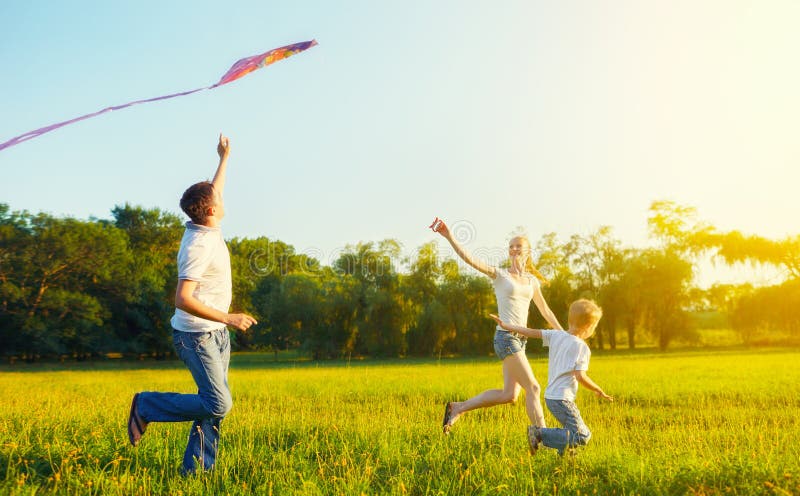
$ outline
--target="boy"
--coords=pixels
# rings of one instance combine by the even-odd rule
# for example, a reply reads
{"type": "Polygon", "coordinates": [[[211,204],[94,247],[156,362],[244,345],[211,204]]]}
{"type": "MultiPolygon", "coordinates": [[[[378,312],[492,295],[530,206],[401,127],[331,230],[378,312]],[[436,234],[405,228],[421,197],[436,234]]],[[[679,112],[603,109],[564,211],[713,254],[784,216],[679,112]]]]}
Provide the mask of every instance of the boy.
{"type": "Polygon", "coordinates": [[[569,309],[568,323],[569,327],[568,331],[554,330],[539,330],[503,323],[496,315],[491,315],[503,329],[533,338],[540,338],[549,349],[548,384],[545,391],[545,402],[550,411],[564,428],[539,428],[532,425],[527,428],[531,454],[535,454],[540,444],[557,449],[560,455],[564,454],[565,449],[587,444],[592,434],[585,424],[575,403],[575,399],[579,383],[608,401],[613,401],[613,397],[606,394],[587,374],[590,356],[590,349],[584,340],[592,336],[602,315],[602,309],[590,300],[581,299],[572,303],[569,309]]]}
{"type": "Polygon", "coordinates": [[[213,182],[204,181],[190,186],[184,193],[180,202],[181,208],[189,217],[178,255],[178,282],[175,299],[176,310],[171,322],[173,329],[173,343],[177,353],[189,369],[198,387],[198,394],[140,392],[133,396],[128,422],[128,436],[133,447],[138,444],[149,422],[167,422],[194,421],[184,455],[181,473],[185,475],[213,468],[218,450],[220,422],[232,407],[232,399],[227,380],[230,348],[228,325],[245,331],[257,321],[247,314],[228,314],[232,296],[232,286],[230,257],[219,226],[225,212],[222,196],[230,147],[228,138],[220,135],[217,150],[220,160],[213,182]]]}

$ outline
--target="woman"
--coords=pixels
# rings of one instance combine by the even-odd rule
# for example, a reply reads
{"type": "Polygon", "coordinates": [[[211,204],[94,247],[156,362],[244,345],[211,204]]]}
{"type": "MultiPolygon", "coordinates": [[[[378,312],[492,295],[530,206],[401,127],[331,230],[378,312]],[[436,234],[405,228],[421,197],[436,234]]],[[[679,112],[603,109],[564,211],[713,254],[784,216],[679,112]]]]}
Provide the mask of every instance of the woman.
{"type": "MultiPolygon", "coordinates": [[[[527,327],[528,310],[532,299],[541,314],[554,329],[563,329],[545,301],[541,291],[540,281],[546,281],[533,264],[530,256],[531,246],[527,238],[523,236],[514,237],[509,243],[508,253],[510,265],[507,269],[491,266],[475,258],[458,243],[444,222],[437,218],[430,227],[444,237],[465,262],[492,279],[500,318],[504,322],[527,327]]],[[[546,427],[539,395],[540,387],[534,376],[525,354],[526,338],[497,326],[494,336],[494,350],[503,363],[504,388],[488,390],[463,402],[447,402],[443,423],[443,430],[446,435],[462,414],[475,409],[515,402],[522,388],[526,393],[526,410],[532,425],[541,428],[546,427]]]]}

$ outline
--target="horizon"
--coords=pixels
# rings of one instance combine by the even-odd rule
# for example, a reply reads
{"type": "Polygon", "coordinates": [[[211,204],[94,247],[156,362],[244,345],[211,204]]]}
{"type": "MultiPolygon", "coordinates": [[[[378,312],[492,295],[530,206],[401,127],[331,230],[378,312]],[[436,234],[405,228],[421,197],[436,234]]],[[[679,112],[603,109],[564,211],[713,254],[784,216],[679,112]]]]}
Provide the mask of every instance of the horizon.
{"type": "MultiPolygon", "coordinates": [[[[398,244],[400,251],[399,255],[389,257],[393,269],[399,273],[405,273],[423,245],[434,242],[437,250],[437,259],[454,260],[458,265],[460,271],[473,275],[480,274],[463,261],[440,235],[429,230],[432,238],[416,246],[411,246],[396,238],[391,238],[367,240],[363,239],[346,243],[327,253],[315,246],[299,248],[289,240],[272,237],[267,234],[258,234],[252,237],[225,236],[224,218],[220,227],[227,243],[237,239],[252,239],[267,238],[270,243],[279,242],[284,243],[293,248],[296,255],[304,255],[320,263],[321,267],[332,267],[337,259],[350,248],[354,248],[361,244],[379,244],[384,241],[393,241],[398,244]]],[[[696,258],[694,282],[700,289],[707,289],[716,284],[751,284],[756,287],[772,285],[785,281],[788,276],[787,272],[763,263],[741,262],[729,265],[722,261],[717,262],[711,254],[706,253],[696,258]]],[[[474,254],[490,265],[499,267],[508,260],[506,245],[484,246],[470,246],[475,238],[475,228],[469,221],[461,220],[451,224],[451,229],[459,241],[474,254]]],[[[253,252],[251,256],[251,271],[256,275],[270,271],[266,267],[253,265],[252,259],[262,254],[253,252]]],[[[178,217],[184,225],[191,221],[183,212],[177,213],[159,209],[160,212],[178,217]]],[[[91,217],[82,219],[71,216],[64,217],[88,222],[113,220],[112,216],[105,218],[91,217]]],[[[641,246],[622,244],[620,248],[646,249],[653,246],[653,239],[647,238],[650,244],[641,246]]],[[[541,238],[528,238],[532,245],[532,254],[537,255],[536,244],[541,238]]],[[[526,232],[513,230],[508,233],[508,239],[518,235],[528,236],[526,232]]],[[[570,236],[562,237],[559,233],[544,233],[542,237],[555,234],[559,242],[564,242],[570,236]]],[[[149,210],[147,206],[127,204],[118,206],[127,206],[149,210]]],[[[270,261],[270,267],[276,263],[282,267],[282,262],[270,261]]],[[[39,213],[54,215],[48,212],[29,212],[34,214],[39,213]]],[[[314,271],[301,270],[305,273],[313,273],[314,271]]],[[[587,235],[591,232],[572,234],[587,235]]],[[[9,205],[11,212],[16,210],[9,205]]],[[[181,241],[176,237],[175,244],[181,241]]],[[[547,271],[547,267],[540,267],[547,271]]]]}

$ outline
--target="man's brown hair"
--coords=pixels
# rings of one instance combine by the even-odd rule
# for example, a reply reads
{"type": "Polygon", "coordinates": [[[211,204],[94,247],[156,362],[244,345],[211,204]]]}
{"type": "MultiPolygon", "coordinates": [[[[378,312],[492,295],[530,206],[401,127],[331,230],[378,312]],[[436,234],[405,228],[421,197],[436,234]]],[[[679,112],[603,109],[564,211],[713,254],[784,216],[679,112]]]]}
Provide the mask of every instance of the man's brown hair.
{"type": "Polygon", "coordinates": [[[189,216],[193,223],[204,225],[208,217],[208,209],[214,206],[216,202],[213,185],[210,181],[203,181],[190,186],[183,194],[180,203],[181,209],[189,216]]]}

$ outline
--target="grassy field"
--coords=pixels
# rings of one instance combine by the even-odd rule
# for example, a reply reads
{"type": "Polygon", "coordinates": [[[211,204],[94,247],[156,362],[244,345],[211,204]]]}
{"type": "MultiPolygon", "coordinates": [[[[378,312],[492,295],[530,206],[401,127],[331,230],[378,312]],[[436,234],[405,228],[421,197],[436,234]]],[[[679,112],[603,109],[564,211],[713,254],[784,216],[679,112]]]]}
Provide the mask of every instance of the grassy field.
{"type": "MultiPolygon", "coordinates": [[[[338,364],[273,363],[271,355],[234,355],[230,380],[236,406],[224,423],[219,462],[214,472],[186,479],[177,474],[189,424],[152,424],[138,448],[128,446],[125,425],[130,399],[135,390],[192,391],[193,382],[181,363],[107,364],[0,367],[0,494],[441,494],[800,494],[800,351],[792,350],[656,353],[593,356],[590,375],[618,400],[604,403],[582,390],[577,401],[594,439],[574,457],[558,457],[554,450],[541,451],[534,457],[528,455],[524,433],[527,421],[522,402],[467,414],[448,437],[441,434],[440,425],[444,401],[464,398],[501,384],[500,363],[491,359],[338,364]]],[[[530,359],[537,378],[546,379],[546,360],[539,356],[530,359]]]]}

